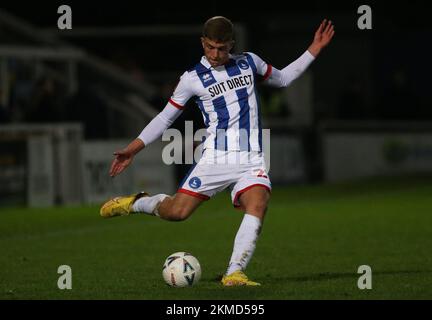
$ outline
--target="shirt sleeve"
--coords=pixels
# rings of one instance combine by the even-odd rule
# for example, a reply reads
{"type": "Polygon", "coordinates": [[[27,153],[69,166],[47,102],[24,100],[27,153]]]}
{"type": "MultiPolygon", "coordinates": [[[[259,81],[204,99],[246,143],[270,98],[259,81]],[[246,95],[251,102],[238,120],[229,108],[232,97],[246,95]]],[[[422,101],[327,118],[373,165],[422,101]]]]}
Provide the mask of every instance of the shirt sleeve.
{"type": "Polygon", "coordinates": [[[300,57],[290,64],[281,70],[275,69],[277,68],[272,68],[271,74],[268,78],[267,84],[277,87],[286,87],[288,86],[303,73],[314,60],[315,58],[307,49],[300,57]]]}
{"type": "Polygon", "coordinates": [[[153,142],[161,136],[167,128],[169,128],[171,125],[178,117],[183,111],[173,106],[172,103],[168,103],[165,107],[156,117],[151,120],[149,124],[145,127],[137,138],[143,141],[146,146],[153,142]]]}
{"type": "Polygon", "coordinates": [[[251,52],[246,52],[246,55],[250,57],[252,59],[253,63],[254,72],[263,77],[263,80],[267,80],[270,76],[272,72],[272,65],[271,65],[267,63],[257,55],[251,52]]]}
{"type": "Polygon", "coordinates": [[[187,102],[191,97],[195,95],[192,89],[190,77],[188,72],[186,71],[180,78],[180,79],[173,93],[173,94],[169,100],[169,103],[178,109],[183,110],[187,102]]]}
{"type": "Polygon", "coordinates": [[[194,94],[192,90],[188,72],[185,72],[180,78],[179,82],[174,90],[173,94],[163,110],[143,129],[138,138],[143,141],[146,146],[153,142],[161,136],[167,128],[169,128],[174,121],[179,117],[183,110],[186,103],[194,94]]]}

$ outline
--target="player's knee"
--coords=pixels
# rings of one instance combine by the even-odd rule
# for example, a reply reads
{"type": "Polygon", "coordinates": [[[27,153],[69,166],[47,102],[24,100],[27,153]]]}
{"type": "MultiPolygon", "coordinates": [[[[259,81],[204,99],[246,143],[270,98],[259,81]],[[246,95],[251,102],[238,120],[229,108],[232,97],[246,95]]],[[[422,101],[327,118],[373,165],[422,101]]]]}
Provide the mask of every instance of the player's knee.
{"type": "Polygon", "coordinates": [[[258,214],[264,216],[267,210],[267,203],[253,203],[246,206],[246,212],[249,213],[254,214],[258,214]]]}

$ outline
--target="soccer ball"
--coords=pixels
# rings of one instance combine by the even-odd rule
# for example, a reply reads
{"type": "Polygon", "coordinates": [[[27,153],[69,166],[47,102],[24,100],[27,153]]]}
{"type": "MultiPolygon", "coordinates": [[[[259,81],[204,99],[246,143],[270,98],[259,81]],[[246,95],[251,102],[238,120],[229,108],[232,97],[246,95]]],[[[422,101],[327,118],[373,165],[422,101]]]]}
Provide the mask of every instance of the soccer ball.
{"type": "Polygon", "coordinates": [[[162,274],[165,281],[169,286],[176,287],[183,287],[192,286],[200,280],[201,276],[201,267],[199,261],[195,257],[188,253],[184,252],[177,252],[170,255],[165,261],[163,268],[162,274]]]}

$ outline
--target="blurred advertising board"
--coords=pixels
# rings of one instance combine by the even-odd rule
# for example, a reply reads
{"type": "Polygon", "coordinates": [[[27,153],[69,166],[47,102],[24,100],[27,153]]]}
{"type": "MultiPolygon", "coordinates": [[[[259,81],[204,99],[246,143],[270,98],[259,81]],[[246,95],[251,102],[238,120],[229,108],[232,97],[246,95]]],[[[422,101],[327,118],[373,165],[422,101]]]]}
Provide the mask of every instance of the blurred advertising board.
{"type": "Polygon", "coordinates": [[[128,140],[114,140],[104,141],[85,141],[82,145],[82,154],[83,182],[85,202],[98,204],[112,197],[132,194],[143,191],[153,194],[163,193],[170,194],[175,192],[176,186],[173,168],[163,163],[162,158],[162,149],[164,145],[162,142],[154,142],[137,155],[129,167],[120,174],[113,178],[109,176],[109,169],[114,158],[113,153],[118,150],[122,149],[131,142],[128,140]]]}
{"type": "Polygon", "coordinates": [[[424,132],[325,132],[322,138],[322,142],[324,173],[325,181],[338,181],[364,177],[385,176],[412,174],[432,173],[432,132],[424,132]]]}

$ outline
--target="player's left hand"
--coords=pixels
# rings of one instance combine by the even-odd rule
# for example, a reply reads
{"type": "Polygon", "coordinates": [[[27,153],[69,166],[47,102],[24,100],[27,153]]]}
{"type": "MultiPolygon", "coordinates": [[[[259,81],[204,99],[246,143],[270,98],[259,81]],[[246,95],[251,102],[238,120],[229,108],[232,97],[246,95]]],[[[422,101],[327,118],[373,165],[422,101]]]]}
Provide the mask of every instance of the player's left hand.
{"type": "Polygon", "coordinates": [[[335,31],[334,30],[334,26],[330,20],[328,22],[325,18],[320,25],[318,29],[315,34],[313,43],[314,42],[317,46],[318,45],[322,48],[323,48],[328,45],[334,35],[335,31]]]}
{"type": "Polygon", "coordinates": [[[315,56],[317,56],[321,50],[321,49],[325,47],[329,44],[333,37],[335,33],[334,26],[330,20],[324,19],[321,23],[316,32],[315,31],[314,39],[311,45],[308,50],[315,56]]]}

